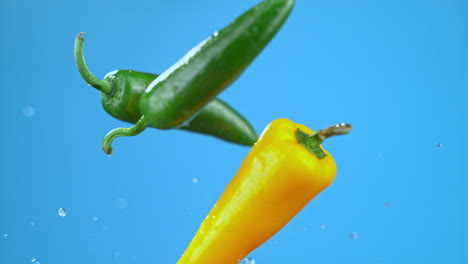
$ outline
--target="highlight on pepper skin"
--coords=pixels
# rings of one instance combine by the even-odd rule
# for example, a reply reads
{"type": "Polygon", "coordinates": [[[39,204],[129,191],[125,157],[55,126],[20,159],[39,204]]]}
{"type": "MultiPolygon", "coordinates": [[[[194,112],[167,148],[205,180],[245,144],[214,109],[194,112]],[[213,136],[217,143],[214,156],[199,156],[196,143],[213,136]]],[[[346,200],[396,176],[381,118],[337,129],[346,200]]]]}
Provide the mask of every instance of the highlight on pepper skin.
{"type": "Polygon", "coordinates": [[[320,130],[314,132],[309,128],[300,124],[296,124],[287,119],[277,119],[270,123],[264,131],[245,159],[234,177],[202,223],[199,229],[177,264],[194,264],[213,263],[236,264],[278,232],[316,196],[329,186],[333,181],[337,171],[335,162],[332,156],[320,146],[327,137],[346,134],[351,131],[351,126],[343,123],[320,130]]]}
{"type": "MultiPolygon", "coordinates": [[[[110,72],[101,80],[95,77],[89,70],[85,62],[83,49],[84,47],[84,33],[79,33],[75,40],[75,59],[78,70],[82,77],[88,84],[101,92],[101,97],[102,105],[106,112],[113,117],[119,120],[131,123],[136,123],[142,116],[139,106],[140,99],[145,90],[151,82],[156,79],[159,75],[131,70],[117,70],[110,72]]],[[[218,98],[214,98],[196,114],[196,116],[178,128],[187,131],[216,137],[227,142],[245,146],[251,146],[256,142],[258,135],[249,121],[231,106],[227,103],[218,98]]],[[[113,150],[109,147],[104,147],[105,152],[110,155],[113,150]]]]}
{"type": "Polygon", "coordinates": [[[119,137],[129,137],[138,135],[149,126],[164,130],[177,128],[193,118],[202,108],[234,82],[246,69],[280,30],[292,11],[294,4],[294,0],[265,0],[247,11],[234,21],[200,44],[183,56],[181,61],[186,63],[177,62],[147,86],[139,101],[139,108],[142,115],[133,128],[117,128],[109,132],[105,137],[102,144],[104,152],[110,154],[112,141],[119,137]]]}

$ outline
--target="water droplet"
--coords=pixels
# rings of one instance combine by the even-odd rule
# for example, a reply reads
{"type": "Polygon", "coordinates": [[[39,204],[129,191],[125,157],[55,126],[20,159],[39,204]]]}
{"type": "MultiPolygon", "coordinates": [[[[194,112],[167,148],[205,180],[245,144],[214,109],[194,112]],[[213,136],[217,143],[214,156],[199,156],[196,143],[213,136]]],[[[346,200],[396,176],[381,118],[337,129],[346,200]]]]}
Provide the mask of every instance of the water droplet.
{"type": "Polygon", "coordinates": [[[255,264],[256,262],[254,259],[249,257],[249,258],[244,259],[242,262],[242,264],[255,264]]]}
{"type": "Polygon", "coordinates": [[[120,210],[122,210],[126,209],[128,205],[128,201],[124,198],[120,198],[115,201],[115,207],[120,210]]]}
{"type": "Polygon", "coordinates": [[[219,32],[217,31],[216,30],[213,34],[214,37],[218,36],[219,32]]]}
{"type": "Polygon", "coordinates": [[[65,208],[59,208],[58,211],[58,215],[61,217],[65,217],[67,214],[67,212],[65,208]]]}
{"type": "Polygon", "coordinates": [[[36,263],[36,259],[37,260],[34,256],[33,258],[32,256],[31,263],[36,263]]]}
{"type": "Polygon", "coordinates": [[[444,146],[443,145],[442,143],[438,143],[437,145],[439,148],[444,146]]]}
{"type": "Polygon", "coordinates": [[[359,235],[358,232],[352,232],[350,235],[350,239],[353,240],[358,240],[359,239],[359,235]]]}
{"type": "Polygon", "coordinates": [[[36,112],[36,109],[34,107],[30,106],[27,106],[23,107],[23,115],[26,117],[31,117],[35,116],[36,112]]]}
{"type": "Polygon", "coordinates": [[[387,209],[388,208],[391,206],[390,202],[385,202],[384,205],[387,209]]]}
{"type": "Polygon", "coordinates": [[[326,225],[322,224],[320,224],[320,228],[323,229],[327,228],[326,227],[326,225]]]}
{"type": "Polygon", "coordinates": [[[98,219],[97,215],[96,217],[95,215],[92,219],[92,221],[97,221],[98,219]]]}
{"type": "Polygon", "coordinates": [[[196,184],[198,183],[198,179],[197,178],[193,178],[192,181],[195,185],[196,184]]]}
{"type": "Polygon", "coordinates": [[[2,234],[2,238],[5,239],[9,236],[7,233],[3,233],[5,234],[2,234]]]}

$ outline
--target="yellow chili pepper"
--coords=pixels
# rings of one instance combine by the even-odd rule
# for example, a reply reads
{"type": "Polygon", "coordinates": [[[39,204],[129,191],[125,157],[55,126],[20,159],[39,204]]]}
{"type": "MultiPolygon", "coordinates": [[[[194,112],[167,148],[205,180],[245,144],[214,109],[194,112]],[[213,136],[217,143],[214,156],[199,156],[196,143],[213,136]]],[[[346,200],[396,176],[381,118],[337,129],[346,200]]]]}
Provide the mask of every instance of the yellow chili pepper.
{"type": "Polygon", "coordinates": [[[314,132],[309,128],[286,119],[278,119],[269,124],[247,156],[237,173],[201,225],[195,236],[177,264],[237,264],[251,252],[265,242],[287,224],[309,202],[333,182],[336,172],[336,165],[331,155],[321,148],[320,144],[328,137],[347,133],[351,130],[351,126],[347,124],[340,124],[314,132]]]}

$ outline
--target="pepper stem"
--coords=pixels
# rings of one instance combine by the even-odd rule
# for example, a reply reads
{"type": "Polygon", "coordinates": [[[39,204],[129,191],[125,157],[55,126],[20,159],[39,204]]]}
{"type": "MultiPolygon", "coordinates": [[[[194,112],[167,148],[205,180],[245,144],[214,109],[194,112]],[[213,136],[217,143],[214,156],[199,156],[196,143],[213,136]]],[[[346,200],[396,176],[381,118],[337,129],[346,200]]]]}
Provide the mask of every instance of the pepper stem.
{"type": "Polygon", "coordinates": [[[129,128],[117,128],[109,132],[105,137],[102,143],[102,147],[104,152],[108,155],[112,154],[113,149],[111,145],[114,139],[121,137],[135,136],[139,134],[143,131],[148,127],[148,125],[146,121],[143,116],[142,116],[137,123],[133,126],[129,128]]]}
{"type": "Polygon", "coordinates": [[[321,130],[316,131],[310,135],[299,129],[297,129],[296,133],[296,137],[299,143],[308,149],[309,151],[320,159],[325,158],[326,154],[320,147],[321,143],[326,139],[333,136],[347,134],[351,131],[352,127],[351,125],[345,123],[341,123],[326,128],[321,130]]]}
{"type": "Polygon", "coordinates": [[[108,94],[110,94],[112,90],[111,84],[108,82],[99,79],[92,74],[89,70],[85,62],[83,48],[84,44],[84,40],[83,36],[84,32],[80,32],[77,36],[75,40],[75,47],[74,51],[75,61],[79,72],[82,77],[88,84],[102,92],[108,94]]]}

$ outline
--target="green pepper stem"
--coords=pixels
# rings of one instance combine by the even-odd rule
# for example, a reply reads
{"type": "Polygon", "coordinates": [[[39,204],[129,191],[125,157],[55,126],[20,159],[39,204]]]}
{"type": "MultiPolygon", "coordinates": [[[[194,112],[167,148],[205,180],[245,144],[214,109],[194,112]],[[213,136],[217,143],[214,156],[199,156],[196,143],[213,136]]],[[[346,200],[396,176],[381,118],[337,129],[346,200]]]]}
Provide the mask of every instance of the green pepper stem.
{"type": "Polygon", "coordinates": [[[309,151],[320,159],[324,158],[326,155],[324,151],[320,147],[320,146],[324,140],[332,136],[348,134],[351,131],[352,127],[351,125],[345,123],[341,123],[326,128],[321,130],[316,131],[310,135],[299,129],[297,129],[296,133],[296,137],[299,143],[306,147],[309,151]]]}
{"type": "Polygon", "coordinates": [[[143,116],[142,116],[137,123],[133,126],[129,128],[117,128],[109,132],[105,137],[102,143],[102,147],[104,152],[108,155],[112,154],[113,149],[111,145],[114,139],[121,137],[135,136],[139,134],[143,131],[148,127],[148,125],[146,121],[143,116]]]}
{"type": "Polygon", "coordinates": [[[84,32],[80,32],[77,36],[75,40],[75,47],[74,51],[75,61],[79,72],[82,77],[88,84],[102,92],[108,94],[110,94],[112,90],[111,84],[108,82],[99,79],[92,74],[89,70],[85,62],[83,48],[84,44],[84,40],[83,36],[84,32]]]}

